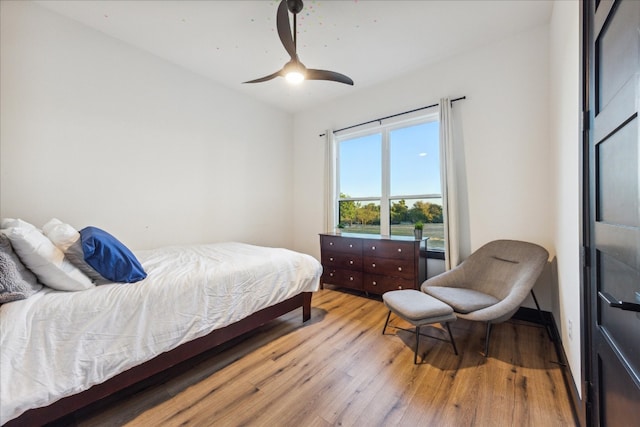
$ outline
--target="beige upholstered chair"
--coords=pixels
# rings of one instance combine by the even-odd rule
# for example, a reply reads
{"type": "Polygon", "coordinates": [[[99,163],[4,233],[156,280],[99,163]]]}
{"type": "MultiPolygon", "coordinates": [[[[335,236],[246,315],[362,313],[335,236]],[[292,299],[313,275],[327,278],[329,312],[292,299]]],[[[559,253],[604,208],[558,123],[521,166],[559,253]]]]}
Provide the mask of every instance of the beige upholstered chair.
{"type": "Polygon", "coordinates": [[[540,246],[526,242],[510,240],[497,240],[486,244],[469,256],[465,261],[455,268],[425,281],[422,285],[422,291],[444,302],[452,307],[457,317],[474,321],[487,322],[487,331],[485,343],[485,356],[487,356],[492,325],[510,319],[531,291],[539,312],[541,312],[532,290],[548,259],[548,252],[540,246]]]}

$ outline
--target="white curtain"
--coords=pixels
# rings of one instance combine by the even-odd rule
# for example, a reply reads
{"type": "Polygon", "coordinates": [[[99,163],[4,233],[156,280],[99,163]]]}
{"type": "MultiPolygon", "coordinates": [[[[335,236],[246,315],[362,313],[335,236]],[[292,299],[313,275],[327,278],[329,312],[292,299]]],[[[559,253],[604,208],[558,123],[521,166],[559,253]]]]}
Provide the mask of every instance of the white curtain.
{"type": "Polygon", "coordinates": [[[441,178],[443,202],[444,231],[445,249],[445,267],[447,271],[459,264],[460,260],[459,226],[457,201],[458,195],[453,155],[453,129],[451,105],[449,97],[440,99],[439,106],[440,136],[441,170],[441,178]]]}
{"type": "Polygon", "coordinates": [[[334,204],[336,199],[336,144],[333,130],[327,130],[325,134],[326,135],[325,148],[325,181],[324,185],[325,191],[324,201],[325,221],[325,232],[334,232],[337,224],[336,211],[334,204]]]}

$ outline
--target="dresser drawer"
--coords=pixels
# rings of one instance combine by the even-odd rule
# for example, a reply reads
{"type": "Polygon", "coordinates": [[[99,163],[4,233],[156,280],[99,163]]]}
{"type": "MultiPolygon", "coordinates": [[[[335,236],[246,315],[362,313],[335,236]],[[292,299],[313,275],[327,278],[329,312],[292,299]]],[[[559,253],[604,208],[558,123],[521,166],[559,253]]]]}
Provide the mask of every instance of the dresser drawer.
{"type": "Polygon", "coordinates": [[[387,291],[403,289],[415,289],[413,280],[401,278],[397,278],[372,274],[365,274],[363,285],[365,291],[377,294],[382,294],[387,291]]]}
{"type": "Polygon", "coordinates": [[[373,257],[391,258],[395,259],[408,258],[414,257],[420,242],[404,241],[386,241],[366,240],[363,245],[363,255],[373,257]]]}
{"type": "Polygon", "coordinates": [[[338,269],[329,269],[324,272],[321,279],[323,283],[360,290],[364,289],[362,285],[363,275],[361,271],[357,271],[338,269]]]}
{"type": "Polygon", "coordinates": [[[362,259],[359,254],[353,254],[328,251],[322,251],[321,258],[321,262],[324,268],[330,269],[341,269],[362,270],[362,259]]]}
{"type": "Polygon", "coordinates": [[[337,236],[333,236],[321,235],[321,249],[324,251],[350,253],[361,255],[362,251],[362,239],[356,238],[348,238],[337,236]]]}
{"type": "Polygon", "coordinates": [[[416,277],[414,258],[404,259],[389,259],[374,257],[364,257],[363,262],[363,271],[367,273],[384,275],[401,278],[412,279],[416,277]]]}

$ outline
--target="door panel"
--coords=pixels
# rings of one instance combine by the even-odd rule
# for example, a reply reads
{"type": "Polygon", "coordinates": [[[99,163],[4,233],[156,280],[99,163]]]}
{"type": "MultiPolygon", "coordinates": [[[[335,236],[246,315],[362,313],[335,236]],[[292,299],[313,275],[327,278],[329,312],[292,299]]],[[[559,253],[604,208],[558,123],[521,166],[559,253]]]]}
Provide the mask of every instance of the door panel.
{"type": "Polygon", "coordinates": [[[598,191],[597,209],[597,221],[606,223],[636,227],[640,226],[640,215],[638,199],[639,184],[637,180],[628,182],[628,177],[638,176],[638,121],[637,116],[596,147],[596,171],[598,191]]]}
{"type": "Polygon", "coordinates": [[[640,408],[640,313],[632,311],[640,308],[640,132],[638,122],[638,106],[640,98],[640,1],[634,0],[603,1],[596,3],[592,0],[588,25],[592,30],[588,43],[593,65],[587,76],[592,95],[589,99],[589,110],[593,112],[589,134],[589,206],[590,261],[591,267],[589,281],[591,357],[592,413],[590,421],[595,425],[612,426],[637,425],[638,408],[640,408]]]}
{"type": "MultiPolygon", "coordinates": [[[[602,332],[626,359],[634,372],[640,372],[639,360],[630,355],[640,354],[640,328],[628,327],[638,322],[640,314],[611,307],[601,298],[599,298],[601,320],[599,322],[602,332]]],[[[617,300],[630,301],[635,301],[637,296],[640,296],[640,275],[638,271],[599,251],[598,271],[600,275],[599,282],[600,290],[614,296],[617,300]]]]}
{"type": "Polygon", "coordinates": [[[596,114],[605,107],[637,70],[637,66],[640,53],[640,39],[638,38],[637,27],[640,20],[640,10],[633,0],[618,4],[615,11],[615,18],[607,21],[596,42],[596,60],[599,64],[596,70],[597,81],[596,96],[597,101],[596,114]]]}
{"type": "Polygon", "coordinates": [[[617,427],[618,426],[632,426],[637,425],[638,402],[640,402],[640,391],[628,375],[622,363],[617,360],[614,353],[607,347],[603,347],[601,352],[602,358],[598,357],[598,369],[600,376],[598,383],[601,384],[598,405],[601,409],[597,425],[617,427]]]}
{"type": "Polygon", "coordinates": [[[606,137],[612,134],[620,125],[618,119],[620,116],[629,117],[629,120],[633,119],[636,108],[636,88],[638,84],[636,75],[630,79],[607,105],[605,109],[600,111],[596,117],[595,121],[597,126],[594,130],[594,140],[601,141],[606,137]]]}

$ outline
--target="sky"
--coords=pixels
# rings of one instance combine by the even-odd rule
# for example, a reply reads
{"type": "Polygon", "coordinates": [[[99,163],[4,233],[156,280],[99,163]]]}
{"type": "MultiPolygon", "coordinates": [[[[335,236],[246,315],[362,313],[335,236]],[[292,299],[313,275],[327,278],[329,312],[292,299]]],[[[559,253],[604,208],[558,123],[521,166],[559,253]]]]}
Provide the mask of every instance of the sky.
{"type": "MultiPolygon", "coordinates": [[[[395,195],[422,194],[440,194],[439,147],[439,123],[435,121],[390,131],[390,162],[391,198],[395,195]]],[[[382,134],[374,134],[343,141],[338,144],[339,156],[340,192],[353,197],[380,197],[381,191],[382,134]]]]}

